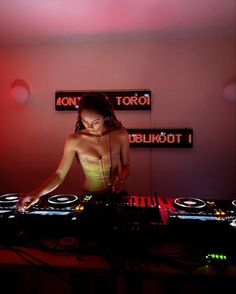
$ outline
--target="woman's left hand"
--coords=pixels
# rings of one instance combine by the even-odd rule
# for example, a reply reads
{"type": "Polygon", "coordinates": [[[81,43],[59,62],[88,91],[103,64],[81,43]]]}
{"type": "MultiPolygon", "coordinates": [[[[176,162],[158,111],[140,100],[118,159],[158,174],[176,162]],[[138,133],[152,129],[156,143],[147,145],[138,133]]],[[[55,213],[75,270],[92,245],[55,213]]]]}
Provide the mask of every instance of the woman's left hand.
{"type": "Polygon", "coordinates": [[[124,190],[125,190],[126,183],[125,178],[118,175],[114,177],[112,181],[112,191],[118,193],[124,190]]]}

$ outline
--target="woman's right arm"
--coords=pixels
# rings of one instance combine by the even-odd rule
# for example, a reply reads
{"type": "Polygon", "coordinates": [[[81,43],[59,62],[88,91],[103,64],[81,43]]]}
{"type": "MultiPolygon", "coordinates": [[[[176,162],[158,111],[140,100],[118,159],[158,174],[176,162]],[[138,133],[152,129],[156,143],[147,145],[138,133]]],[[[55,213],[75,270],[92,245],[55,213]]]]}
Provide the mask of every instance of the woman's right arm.
{"type": "Polygon", "coordinates": [[[49,193],[57,188],[64,180],[71,166],[76,153],[75,142],[75,135],[71,134],[67,139],[65,143],[64,148],[63,154],[59,164],[55,172],[41,185],[29,193],[25,193],[21,195],[19,200],[17,204],[17,210],[21,212],[22,212],[30,207],[34,204],[38,202],[40,197],[49,193]]]}

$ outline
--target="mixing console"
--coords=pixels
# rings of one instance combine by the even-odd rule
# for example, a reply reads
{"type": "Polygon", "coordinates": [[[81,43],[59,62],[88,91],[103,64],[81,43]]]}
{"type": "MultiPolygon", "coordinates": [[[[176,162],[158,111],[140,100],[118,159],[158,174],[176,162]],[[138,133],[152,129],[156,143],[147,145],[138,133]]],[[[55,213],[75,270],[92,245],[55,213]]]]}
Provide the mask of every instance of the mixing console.
{"type": "Polygon", "coordinates": [[[174,224],[211,223],[225,223],[234,226],[236,221],[236,200],[221,200],[205,199],[190,197],[162,197],[150,195],[127,195],[108,202],[105,198],[101,199],[92,195],[80,196],[68,194],[50,195],[40,198],[39,202],[32,206],[23,213],[18,213],[15,206],[21,194],[15,193],[0,195],[0,230],[1,236],[9,232],[22,231],[29,231],[39,235],[46,234],[81,234],[85,232],[92,235],[97,234],[113,232],[126,233],[142,233],[155,234],[154,230],[164,226],[170,226],[174,224]]]}

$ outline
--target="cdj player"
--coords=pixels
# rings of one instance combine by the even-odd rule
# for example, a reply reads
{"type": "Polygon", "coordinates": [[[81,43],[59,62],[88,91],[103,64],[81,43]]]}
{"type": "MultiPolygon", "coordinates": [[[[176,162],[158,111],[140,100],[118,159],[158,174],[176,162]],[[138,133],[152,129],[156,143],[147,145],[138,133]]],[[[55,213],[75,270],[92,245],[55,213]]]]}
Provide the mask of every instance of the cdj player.
{"type": "Polygon", "coordinates": [[[236,217],[236,200],[227,200],[209,199],[205,199],[189,197],[170,197],[166,198],[162,197],[160,200],[160,203],[162,211],[168,221],[168,223],[189,220],[213,221],[228,222],[233,221],[236,217]]]}
{"type": "MultiPolygon", "coordinates": [[[[72,214],[76,210],[76,206],[79,202],[79,197],[75,195],[65,194],[57,195],[45,197],[40,198],[39,202],[33,205],[27,210],[21,214],[30,215],[45,215],[43,216],[58,215],[67,216],[72,214]]],[[[16,209],[16,205],[20,196],[19,192],[8,194],[0,195],[0,218],[13,218],[17,215],[16,209]]]]}
{"type": "Polygon", "coordinates": [[[84,207],[80,205],[79,197],[77,195],[65,194],[41,197],[39,201],[28,209],[21,213],[16,210],[16,206],[20,195],[19,193],[8,194],[0,195],[0,226],[1,238],[7,238],[12,235],[13,236],[19,232],[22,234],[29,234],[37,236],[50,236],[69,234],[75,231],[75,225],[72,220],[77,220],[76,217],[84,207]]]}

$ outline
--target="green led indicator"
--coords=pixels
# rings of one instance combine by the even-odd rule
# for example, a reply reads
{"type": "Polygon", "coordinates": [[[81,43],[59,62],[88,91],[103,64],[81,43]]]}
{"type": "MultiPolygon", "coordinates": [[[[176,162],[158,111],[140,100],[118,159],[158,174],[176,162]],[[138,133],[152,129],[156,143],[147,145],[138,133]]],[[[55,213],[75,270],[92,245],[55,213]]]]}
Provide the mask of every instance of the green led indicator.
{"type": "Polygon", "coordinates": [[[90,195],[86,195],[84,198],[85,201],[88,201],[94,196],[90,195]]]}
{"type": "Polygon", "coordinates": [[[220,260],[225,261],[227,260],[227,256],[223,254],[219,254],[217,253],[218,254],[210,253],[212,254],[207,254],[205,257],[206,259],[211,260],[220,260]]]}

